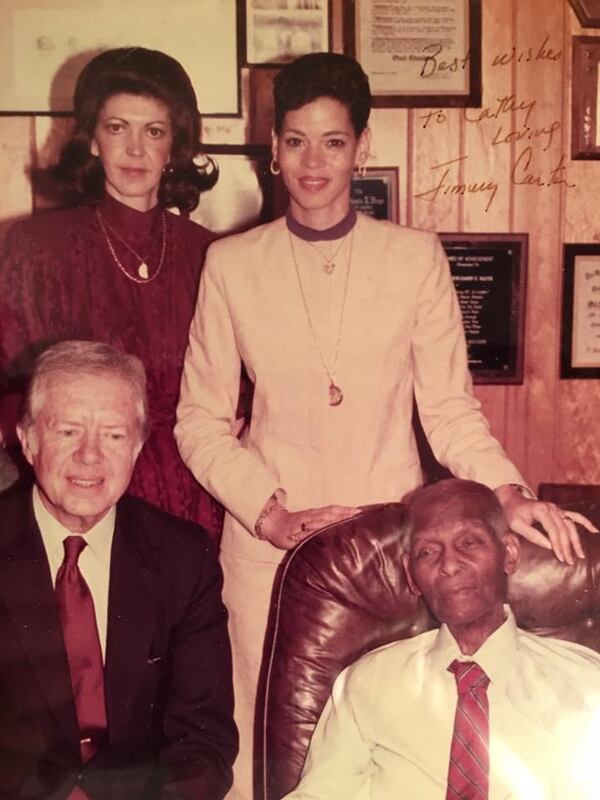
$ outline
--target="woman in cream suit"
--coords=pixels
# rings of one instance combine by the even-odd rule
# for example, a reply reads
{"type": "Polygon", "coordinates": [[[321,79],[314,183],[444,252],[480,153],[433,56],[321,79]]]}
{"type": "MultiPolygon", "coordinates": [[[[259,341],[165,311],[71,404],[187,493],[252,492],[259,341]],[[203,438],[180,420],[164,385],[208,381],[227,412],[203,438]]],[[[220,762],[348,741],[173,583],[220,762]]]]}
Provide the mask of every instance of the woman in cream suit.
{"type": "Polygon", "coordinates": [[[404,228],[355,213],[349,204],[352,169],[363,167],[369,155],[369,82],[359,65],[348,57],[331,53],[307,55],[283,68],[276,79],[272,170],[281,171],[291,198],[287,216],[248,232],[218,241],[209,248],[184,367],[176,433],[182,456],[201,484],[227,509],[221,549],[234,658],[237,722],[240,728],[241,748],[231,798],[251,798],[253,719],[256,683],[274,572],[285,551],[316,529],[354,513],[361,504],[398,500],[422,480],[411,424],[412,397],[415,393],[423,426],[437,459],[460,477],[475,479],[497,490],[514,530],[533,537],[533,519],[543,522],[560,558],[572,559],[572,546],[580,553],[573,522],[553,505],[527,499],[522,477],[493,438],[472,394],[460,313],[445,255],[435,234],[404,228]],[[255,387],[251,421],[240,440],[235,436],[235,417],[242,361],[255,387]]]}

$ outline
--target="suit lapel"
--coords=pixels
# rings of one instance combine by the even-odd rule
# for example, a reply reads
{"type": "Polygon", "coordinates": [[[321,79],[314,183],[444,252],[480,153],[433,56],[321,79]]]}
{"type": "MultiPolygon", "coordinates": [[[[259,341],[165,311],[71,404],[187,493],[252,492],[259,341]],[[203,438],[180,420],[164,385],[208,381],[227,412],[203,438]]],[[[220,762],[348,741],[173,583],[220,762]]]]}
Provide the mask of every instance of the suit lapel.
{"type": "Polygon", "coordinates": [[[118,742],[126,732],[138,685],[146,669],[155,623],[156,606],[158,598],[155,586],[157,578],[156,549],[153,543],[156,537],[144,524],[142,513],[136,512],[128,498],[124,498],[118,505],[111,559],[105,676],[105,688],[109,734],[111,743],[118,742]]]}
{"type": "Polygon", "coordinates": [[[12,619],[24,651],[52,713],[63,730],[74,752],[79,756],[79,732],[71,686],[68,664],[56,608],[54,593],[46,554],[34,515],[30,493],[19,493],[6,499],[0,524],[0,594],[12,619]]]}

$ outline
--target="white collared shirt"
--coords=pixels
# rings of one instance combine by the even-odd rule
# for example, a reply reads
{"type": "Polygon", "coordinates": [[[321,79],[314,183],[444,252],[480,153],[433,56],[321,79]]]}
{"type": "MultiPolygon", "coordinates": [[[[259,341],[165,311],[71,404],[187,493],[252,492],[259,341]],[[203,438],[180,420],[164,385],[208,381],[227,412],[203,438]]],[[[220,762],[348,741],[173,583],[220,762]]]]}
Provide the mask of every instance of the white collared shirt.
{"type": "Polygon", "coordinates": [[[418,800],[444,800],[457,696],[455,677],[446,668],[455,659],[476,661],[491,679],[488,694],[490,713],[490,800],[591,800],[600,798],[597,776],[597,754],[600,741],[600,654],[576,644],[533,635],[518,629],[510,608],[506,606],[507,619],[472,657],[464,657],[447,627],[388,645],[364,656],[339,676],[313,737],[302,781],[286,800],[418,800]]]}
{"type": "Polygon", "coordinates": [[[71,531],[64,527],[47,509],[42,502],[38,488],[33,486],[33,506],[35,518],[39,528],[49,564],[53,586],[55,586],[57,573],[64,559],[64,539],[69,536],[80,535],[86,540],[88,546],[81,553],[78,563],[81,573],[88,586],[93,599],[103,661],[105,657],[107,626],[111,552],[117,507],[113,506],[97,524],[84,534],[71,531]]]}

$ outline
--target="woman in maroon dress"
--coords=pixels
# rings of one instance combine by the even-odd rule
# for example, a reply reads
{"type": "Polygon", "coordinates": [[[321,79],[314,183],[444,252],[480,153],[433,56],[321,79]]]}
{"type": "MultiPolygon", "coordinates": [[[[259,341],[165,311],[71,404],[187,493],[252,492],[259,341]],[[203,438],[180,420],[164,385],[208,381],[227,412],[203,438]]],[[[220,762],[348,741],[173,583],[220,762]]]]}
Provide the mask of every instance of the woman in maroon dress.
{"type": "Polygon", "coordinates": [[[198,154],[200,118],[193,86],[180,64],[166,54],[142,48],[121,48],[101,53],[82,70],[75,92],[75,129],[54,170],[74,207],[40,214],[13,226],[8,235],[0,265],[0,424],[5,442],[10,440],[15,399],[22,393],[33,357],[50,343],[64,339],[93,339],[106,341],[140,357],[147,370],[152,430],[137,464],[129,491],[172,513],[199,522],[216,535],[220,525],[220,509],[181,462],[172,434],[183,358],[204,252],[213,235],[189,220],[165,210],[175,206],[184,214],[196,207],[201,192],[215,184],[216,170],[208,159],[206,169],[196,167],[192,159],[198,154]]]}

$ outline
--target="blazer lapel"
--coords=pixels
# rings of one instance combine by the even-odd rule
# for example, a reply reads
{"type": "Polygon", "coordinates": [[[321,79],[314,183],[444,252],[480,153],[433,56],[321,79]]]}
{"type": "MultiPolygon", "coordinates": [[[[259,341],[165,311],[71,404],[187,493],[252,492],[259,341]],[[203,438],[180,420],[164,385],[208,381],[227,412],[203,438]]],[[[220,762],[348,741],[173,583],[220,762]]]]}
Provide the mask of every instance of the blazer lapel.
{"type": "Polygon", "coordinates": [[[118,506],[111,558],[105,675],[105,690],[110,743],[116,743],[123,736],[127,728],[138,684],[147,668],[147,662],[155,624],[155,618],[158,596],[155,586],[157,574],[156,549],[153,545],[154,537],[151,531],[145,528],[141,514],[136,513],[125,497],[118,506]]]}
{"type": "Polygon", "coordinates": [[[79,732],[71,686],[69,670],[46,553],[34,515],[30,493],[22,493],[10,498],[2,508],[3,513],[0,529],[0,594],[4,599],[7,611],[12,618],[25,654],[31,664],[37,680],[51,710],[75,753],[79,756],[79,732]]]}

